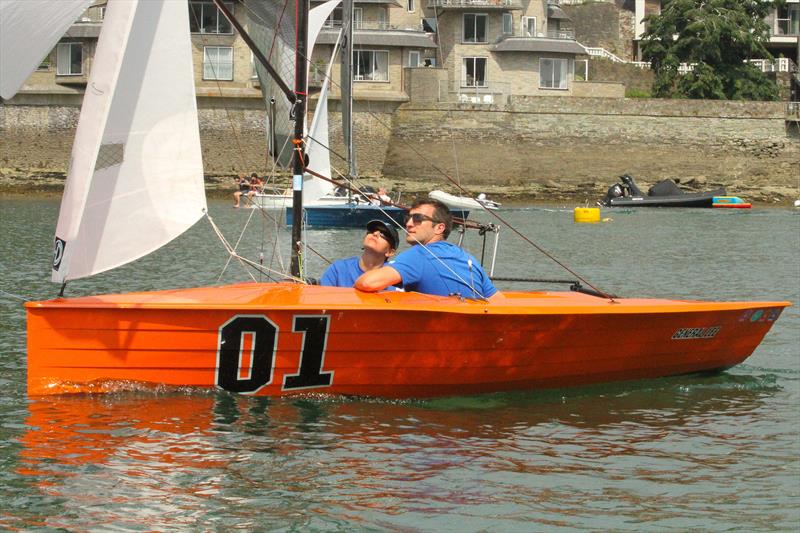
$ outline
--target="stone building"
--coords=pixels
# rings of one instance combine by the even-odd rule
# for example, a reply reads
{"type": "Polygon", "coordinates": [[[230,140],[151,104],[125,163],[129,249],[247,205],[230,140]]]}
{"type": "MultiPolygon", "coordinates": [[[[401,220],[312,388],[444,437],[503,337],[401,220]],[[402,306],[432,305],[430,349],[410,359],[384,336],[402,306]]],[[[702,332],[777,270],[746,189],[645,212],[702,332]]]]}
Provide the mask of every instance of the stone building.
{"type": "MultiPolygon", "coordinates": [[[[575,59],[586,56],[584,48],[575,40],[569,17],[556,4],[556,0],[399,0],[354,0],[354,99],[404,102],[416,97],[429,100],[490,104],[503,103],[512,95],[581,95],[588,91],[575,89],[575,59]],[[428,77],[435,81],[424,84],[409,83],[409,69],[428,68],[435,72],[417,74],[417,78],[428,77]],[[436,94],[408,94],[411,87],[436,94]]],[[[258,98],[260,94],[252,54],[241,37],[210,0],[187,0],[190,14],[195,76],[198,97],[258,98]]],[[[98,0],[76,21],[35,73],[28,79],[21,92],[25,95],[80,95],[86,84],[106,7],[105,2],[98,0]]],[[[312,87],[319,84],[342,22],[342,10],[339,6],[326,23],[312,57],[312,87]]],[[[246,4],[231,0],[225,4],[247,28],[248,10],[246,4]]],[[[338,81],[339,69],[335,65],[332,78],[338,81]]],[[[336,96],[338,91],[334,83],[331,95],[336,96]]],[[[312,0],[312,6],[321,4],[321,0],[312,0]]]]}

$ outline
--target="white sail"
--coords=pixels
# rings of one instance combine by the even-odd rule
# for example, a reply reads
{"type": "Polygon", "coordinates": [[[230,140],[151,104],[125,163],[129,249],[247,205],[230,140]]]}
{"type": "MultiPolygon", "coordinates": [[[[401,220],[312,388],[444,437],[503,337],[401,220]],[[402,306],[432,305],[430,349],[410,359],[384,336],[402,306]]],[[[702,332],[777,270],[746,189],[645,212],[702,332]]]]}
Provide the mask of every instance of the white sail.
{"type": "MultiPolygon", "coordinates": [[[[325,22],[330,16],[334,10],[341,2],[341,0],[329,0],[329,1],[309,10],[308,21],[308,56],[311,57],[317,39],[325,22]]],[[[307,68],[311,67],[307,61],[307,68]]]]}
{"type": "MultiPolygon", "coordinates": [[[[326,75],[318,99],[317,106],[314,113],[311,126],[306,137],[307,154],[309,162],[307,168],[316,173],[326,177],[331,177],[331,171],[329,145],[328,96],[332,67],[339,50],[339,46],[341,35],[341,31],[335,45],[326,71],[326,75]]],[[[333,193],[335,186],[330,182],[318,178],[310,174],[305,174],[303,182],[303,198],[312,201],[333,193]]]]}
{"type": "Polygon", "coordinates": [[[69,28],[90,5],[93,0],[0,0],[0,97],[7,100],[16,94],[25,81],[43,60],[69,28]]]}
{"type": "Polygon", "coordinates": [[[188,13],[186,2],[166,0],[109,0],[106,14],[84,99],[72,152],[69,171],[57,227],[52,280],[57,282],[84,277],[117,267],[154,251],[185,231],[202,216],[206,206],[191,54],[188,13]]]}
{"type": "MultiPolygon", "coordinates": [[[[331,69],[338,51],[340,32],[327,68],[325,77],[310,128],[306,127],[306,150],[309,162],[308,169],[326,177],[331,177],[329,146],[329,132],[327,98],[331,73],[331,69]]],[[[340,4],[341,0],[331,0],[310,10],[308,26],[309,58],[313,52],[314,46],[324,24],[336,7],[340,4]]],[[[335,186],[331,183],[306,173],[303,178],[303,199],[311,202],[333,193],[335,186]]],[[[310,62],[306,62],[307,80],[310,68],[310,62]]]]}

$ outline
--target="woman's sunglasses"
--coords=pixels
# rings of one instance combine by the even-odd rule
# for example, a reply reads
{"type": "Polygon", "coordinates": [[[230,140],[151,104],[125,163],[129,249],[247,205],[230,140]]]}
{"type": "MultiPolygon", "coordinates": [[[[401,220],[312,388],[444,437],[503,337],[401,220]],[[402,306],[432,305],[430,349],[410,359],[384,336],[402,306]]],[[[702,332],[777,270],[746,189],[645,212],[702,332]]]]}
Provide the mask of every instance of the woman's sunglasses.
{"type": "Polygon", "coordinates": [[[414,225],[418,225],[424,221],[430,221],[434,224],[440,223],[436,219],[420,213],[415,213],[411,214],[407,214],[405,218],[405,224],[412,220],[414,225]]]}

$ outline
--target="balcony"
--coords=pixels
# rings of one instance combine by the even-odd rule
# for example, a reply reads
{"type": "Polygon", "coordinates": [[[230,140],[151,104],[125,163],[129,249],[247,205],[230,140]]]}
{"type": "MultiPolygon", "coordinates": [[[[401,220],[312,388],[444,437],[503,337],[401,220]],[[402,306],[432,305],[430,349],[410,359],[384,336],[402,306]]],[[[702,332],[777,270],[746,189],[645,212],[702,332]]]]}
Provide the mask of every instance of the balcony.
{"type": "MultiPolygon", "coordinates": [[[[353,28],[355,31],[368,30],[385,31],[396,30],[423,31],[422,23],[413,27],[406,25],[402,28],[394,24],[383,21],[360,21],[356,20],[353,24],[353,28]]],[[[335,20],[331,21],[330,19],[323,24],[323,28],[328,29],[338,29],[342,28],[342,20],[335,20]]]]}
{"type": "Polygon", "coordinates": [[[428,0],[427,8],[435,8],[461,10],[469,9],[492,10],[518,10],[523,8],[521,0],[428,0]]]}
{"type": "Polygon", "coordinates": [[[465,87],[466,81],[461,81],[458,85],[454,87],[449,83],[443,80],[439,83],[439,102],[481,105],[498,105],[502,106],[506,104],[511,90],[510,83],[495,82],[491,83],[484,81],[480,82],[481,86],[465,87]]]}

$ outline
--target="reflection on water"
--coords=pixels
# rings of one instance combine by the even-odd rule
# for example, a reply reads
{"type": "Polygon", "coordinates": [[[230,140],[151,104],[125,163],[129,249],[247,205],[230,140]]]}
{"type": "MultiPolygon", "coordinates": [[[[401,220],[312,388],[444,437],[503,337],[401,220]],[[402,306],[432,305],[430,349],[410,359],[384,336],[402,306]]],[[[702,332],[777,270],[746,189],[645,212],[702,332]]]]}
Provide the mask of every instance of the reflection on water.
{"type": "MultiPolygon", "coordinates": [[[[31,401],[14,473],[15,483],[29,485],[30,506],[16,514],[14,523],[21,527],[83,528],[90,524],[100,527],[162,529],[179,526],[206,528],[233,526],[263,528],[283,524],[327,528],[353,520],[365,527],[401,527],[430,512],[443,518],[426,518],[426,524],[449,529],[445,515],[477,512],[485,523],[523,529],[534,511],[542,528],[552,520],[571,526],[605,520],[611,528],[645,496],[654,510],[663,504],[695,513],[719,496],[719,470],[736,469],[756,436],[747,430],[768,397],[780,392],[773,376],[719,376],[710,378],[684,378],[558,392],[505,394],[411,402],[389,402],[317,397],[272,399],[186,391],[46,398],[31,401]],[[611,494],[602,489],[609,483],[617,485],[611,494]],[[634,479],[638,480],[628,488],[619,480],[634,479]],[[709,494],[697,494],[704,485],[709,494]]],[[[681,523],[660,515],[658,522],[671,527],[681,523]]],[[[768,465],[777,458],[765,456],[758,459],[768,465]]],[[[753,496],[729,494],[734,500],[753,496]]]]}

